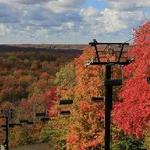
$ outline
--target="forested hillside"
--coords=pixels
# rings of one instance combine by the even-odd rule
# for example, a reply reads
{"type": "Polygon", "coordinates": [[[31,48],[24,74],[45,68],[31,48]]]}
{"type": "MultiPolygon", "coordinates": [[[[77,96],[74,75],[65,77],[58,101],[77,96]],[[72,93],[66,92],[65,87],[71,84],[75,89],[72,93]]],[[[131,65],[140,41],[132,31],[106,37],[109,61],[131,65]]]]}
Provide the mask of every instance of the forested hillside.
{"type": "MultiPolygon", "coordinates": [[[[38,112],[45,111],[49,105],[47,105],[51,100],[47,99],[47,94],[51,88],[54,89],[54,82],[56,74],[60,69],[63,66],[82,53],[82,50],[62,49],[47,49],[42,47],[42,49],[36,48],[35,46],[31,48],[23,48],[19,46],[15,47],[9,46],[0,46],[0,104],[1,110],[10,109],[14,109],[13,115],[13,119],[10,121],[18,123],[20,119],[29,119],[33,121],[38,121],[35,117],[35,113],[38,112]]],[[[41,140],[38,135],[38,129],[33,131],[36,134],[32,136],[30,130],[25,127],[22,128],[16,127],[10,130],[10,143],[11,147],[17,146],[19,145],[40,142],[41,140]]],[[[1,129],[0,135],[1,139],[0,139],[2,144],[4,140],[4,133],[1,129]]],[[[1,121],[3,125],[3,120],[1,120],[1,121]]],[[[36,128],[34,127],[28,127],[31,128],[36,128]]],[[[40,128],[41,130],[41,124],[40,128]]]]}

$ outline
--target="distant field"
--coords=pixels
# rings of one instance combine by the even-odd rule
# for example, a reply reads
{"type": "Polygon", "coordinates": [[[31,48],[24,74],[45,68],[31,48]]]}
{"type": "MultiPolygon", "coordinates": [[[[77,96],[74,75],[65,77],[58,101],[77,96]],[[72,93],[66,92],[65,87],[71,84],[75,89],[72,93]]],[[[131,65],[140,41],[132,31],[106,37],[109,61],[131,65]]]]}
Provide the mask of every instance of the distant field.
{"type": "Polygon", "coordinates": [[[13,149],[9,149],[12,150],[53,150],[51,149],[50,149],[49,144],[45,143],[47,144],[42,144],[28,145],[24,146],[13,149]]]}

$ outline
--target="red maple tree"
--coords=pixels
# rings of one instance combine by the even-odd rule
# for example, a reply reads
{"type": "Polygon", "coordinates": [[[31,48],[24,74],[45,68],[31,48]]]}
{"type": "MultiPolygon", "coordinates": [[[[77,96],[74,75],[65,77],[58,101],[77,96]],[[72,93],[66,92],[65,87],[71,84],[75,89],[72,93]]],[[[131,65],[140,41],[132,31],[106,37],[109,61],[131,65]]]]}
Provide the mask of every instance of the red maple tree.
{"type": "Polygon", "coordinates": [[[142,137],[145,129],[146,129],[147,125],[150,121],[150,86],[147,82],[146,78],[150,75],[150,22],[147,22],[137,30],[136,30],[134,34],[135,38],[130,50],[129,51],[129,55],[135,59],[134,62],[124,68],[125,77],[126,79],[120,93],[120,98],[121,102],[115,105],[114,110],[114,119],[117,125],[127,133],[127,134],[132,135],[138,137],[142,137]]]}

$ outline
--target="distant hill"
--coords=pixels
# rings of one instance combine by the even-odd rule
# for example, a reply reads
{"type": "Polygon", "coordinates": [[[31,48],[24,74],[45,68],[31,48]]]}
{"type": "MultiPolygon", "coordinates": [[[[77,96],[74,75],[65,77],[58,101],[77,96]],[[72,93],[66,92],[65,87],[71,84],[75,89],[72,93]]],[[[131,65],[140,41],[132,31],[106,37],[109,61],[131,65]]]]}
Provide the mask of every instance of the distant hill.
{"type": "Polygon", "coordinates": [[[17,45],[0,45],[0,53],[5,52],[12,52],[17,51],[17,52],[21,51],[28,52],[26,51],[30,52],[39,51],[45,51],[49,53],[50,54],[60,56],[61,54],[61,56],[74,58],[77,57],[82,54],[83,49],[87,47],[89,45],[73,45],[57,44],[58,45],[50,44],[51,45],[45,44],[21,44],[17,45]]]}
{"type": "Polygon", "coordinates": [[[7,51],[12,50],[82,50],[89,45],[79,45],[63,44],[20,44],[16,45],[14,44],[12,45],[0,45],[0,49],[1,51],[3,50],[7,51]]]}

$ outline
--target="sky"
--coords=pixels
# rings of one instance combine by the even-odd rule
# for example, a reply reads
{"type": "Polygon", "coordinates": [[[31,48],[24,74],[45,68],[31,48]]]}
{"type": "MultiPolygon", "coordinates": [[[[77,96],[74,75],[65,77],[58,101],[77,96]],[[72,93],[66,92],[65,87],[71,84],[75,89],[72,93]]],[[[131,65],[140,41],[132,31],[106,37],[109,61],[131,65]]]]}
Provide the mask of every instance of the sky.
{"type": "Polygon", "coordinates": [[[85,44],[89,43],[92,39],[96,39],[100,42],[124,42],[133,37],[133,30],[138,28],[141,25],[150,20],[150,0],[0,0],[0,44],[37,44],[57,44],[55,43],[64,44],[85,44]]]}

